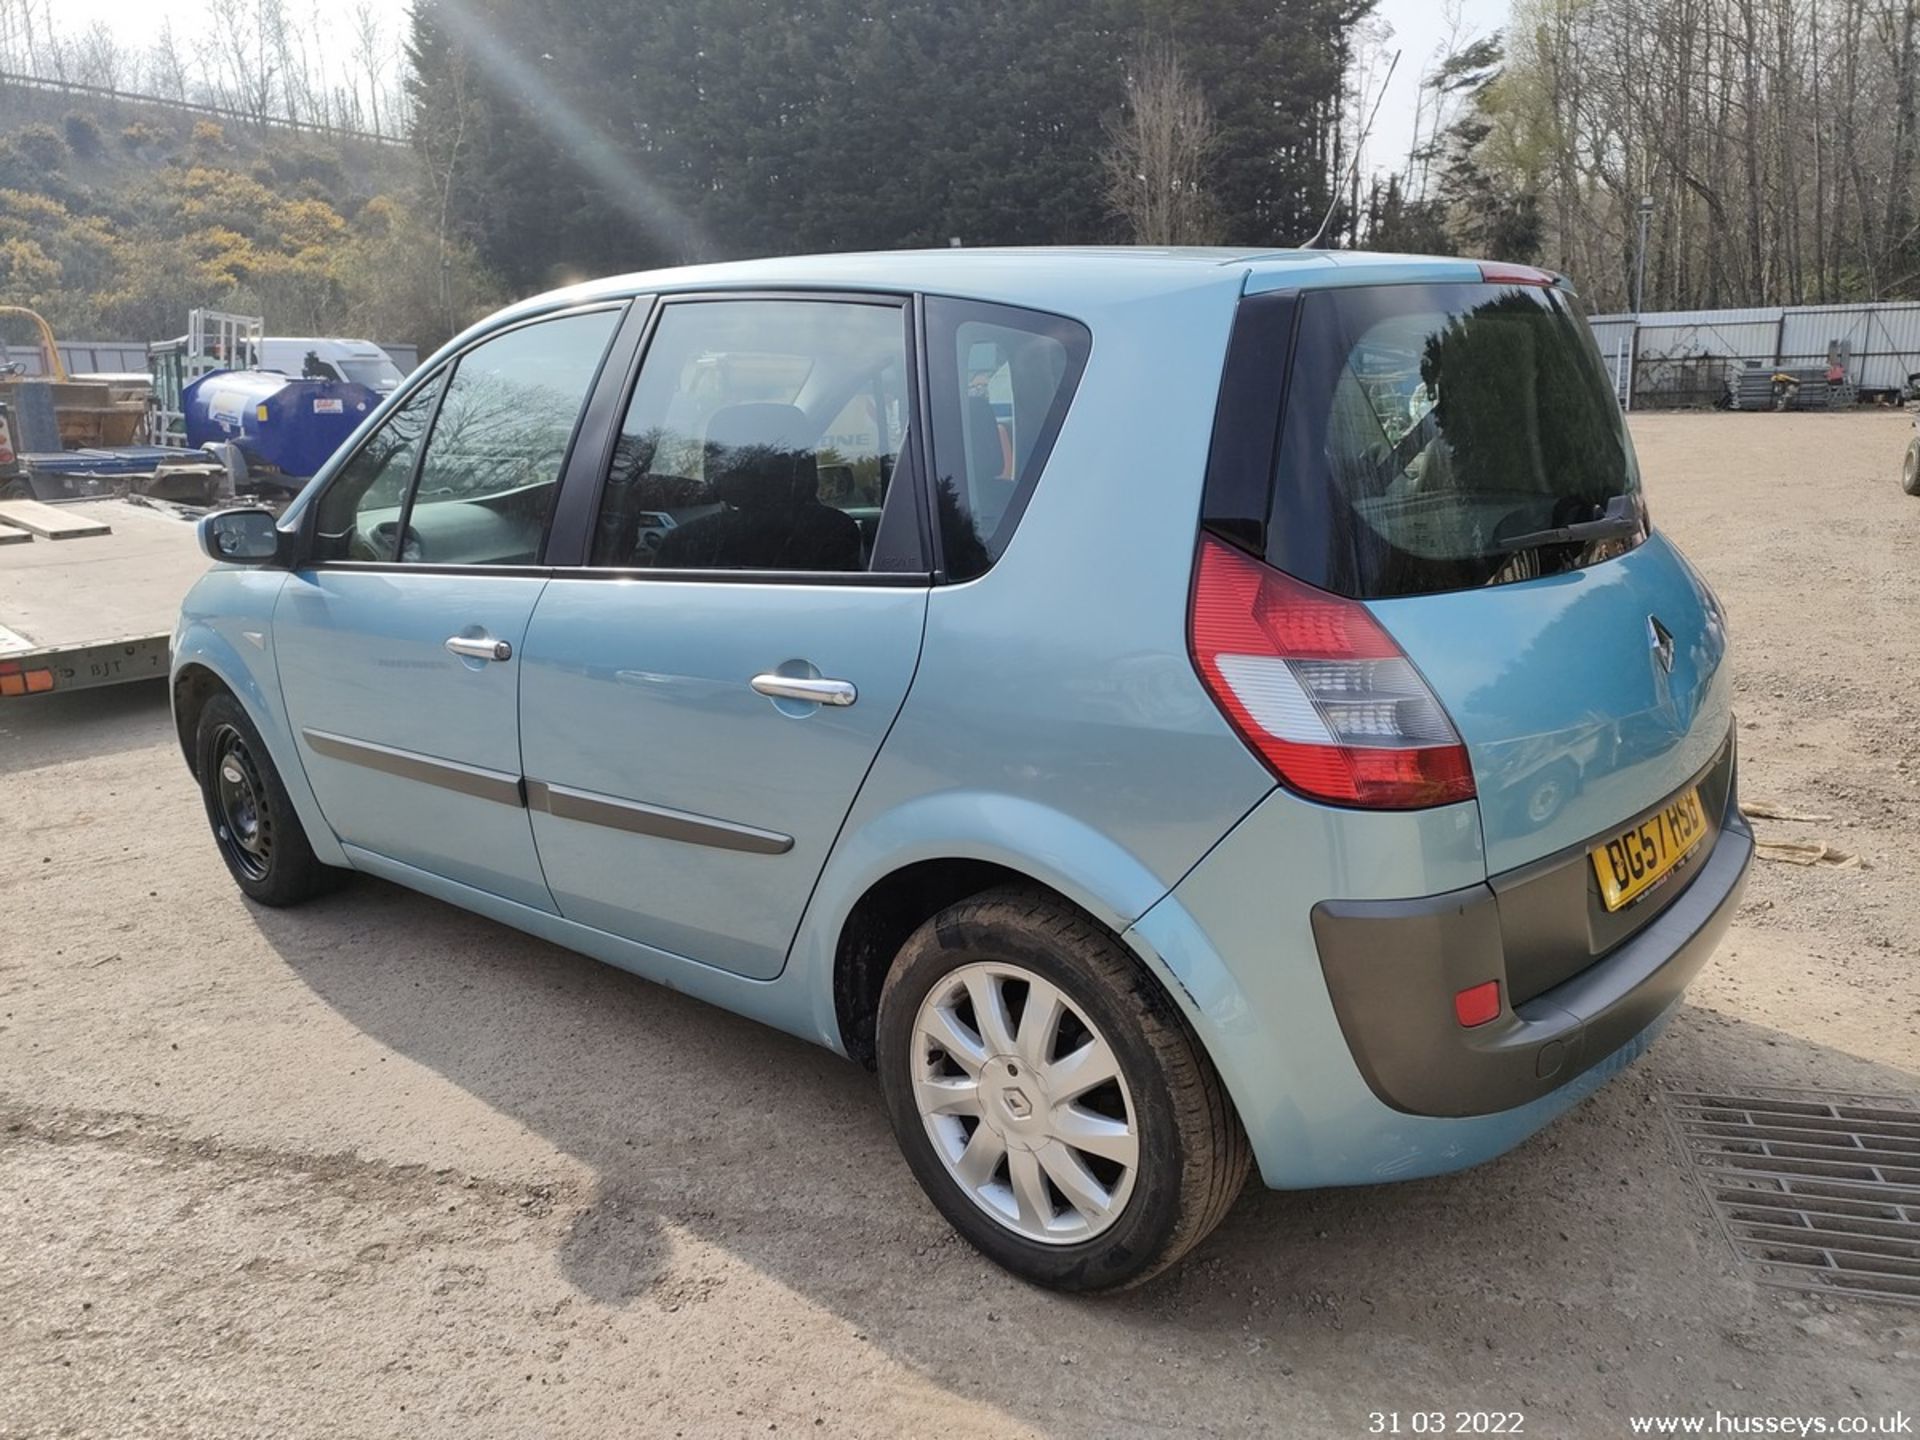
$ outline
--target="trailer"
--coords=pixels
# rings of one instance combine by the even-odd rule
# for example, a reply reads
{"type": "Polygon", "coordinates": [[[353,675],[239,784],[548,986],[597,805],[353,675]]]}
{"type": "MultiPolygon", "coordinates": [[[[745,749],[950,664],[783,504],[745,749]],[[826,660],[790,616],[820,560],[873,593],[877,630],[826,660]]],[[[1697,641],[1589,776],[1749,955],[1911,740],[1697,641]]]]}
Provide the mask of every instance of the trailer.
{"type": "Polygon", "coordinates": [[[264,337],[262,318],[198,309],[190,311],[188,334],[148,347],[153,408],[147,429],[156,445],[217,458],[239,488],[297,491],[403,378],[377,347],[358,341],[264,337]]]}
{"type": "Polygon", "coordinates": [[[0,502],[25,499],[47,502],[91,498],[113,498],[133,493],[180,503],[211,505],[233,493],[229,472],[212,457],[160,447],[133,445],[113,448],[15,454],[5,445],[6,407],[0,404],[0,502]]]}
{"type": "Polygon", "coordinates": [[[113,447],[130,443],[143,425],[147,406],[145,377],[74,376],[66,370],[58,342],[45,319],[26,307],[0,304],[0,317],[25,318],[38,336],[39,373],[29,373],[27,365],[15,361],[4,339],[0,339],[0,401],[11,413],[16,431],[12,442],[28,450],[56,450],[89,447],[113,447]]]}
{"type": "Polygon", "coordinates": [[[47,503],[28,500],[0,501],[0,704],[16,699],[166,676],[171,637],[185,594],[210,565],[197,542],[191,509],[136,497],[47,503]]]}
{"type": "Polygon", "coordinates": [[[258,316],[246,316],[198,308],[190,310],[187,334],[147,347],[152,400],[146,435],[156,445],[186,449],[189,445],[184,398],[193,381],[218,370],[248,370],[258,363],[265,322],[258,316]]]}

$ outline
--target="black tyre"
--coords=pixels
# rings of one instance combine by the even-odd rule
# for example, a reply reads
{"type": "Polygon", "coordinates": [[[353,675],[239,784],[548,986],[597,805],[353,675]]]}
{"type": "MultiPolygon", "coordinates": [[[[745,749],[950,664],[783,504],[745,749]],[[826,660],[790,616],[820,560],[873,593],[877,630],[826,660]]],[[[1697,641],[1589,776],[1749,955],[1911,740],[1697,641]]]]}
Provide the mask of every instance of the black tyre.
{"type": "Polygon", "coordinates": [[[1031,1282],[1064,1290],[1097,1291],[1138,1284],[1178,1261],[1218,1225],[1244,1185],[1249,1166],[1248,1144],[1215,1070],[1171,1000],[1117,939],[1082,913],[1041,892],[1011,888],[991,891],[950,907],[923,925],[904,945],[882,989],[876,1034],[879,1075],[895,1134],[915,1175],[947,1220],[990,1259],[1031,1282]]]}
{"type": "Polygon", "coordinates": [[[1902,487],[1906,494],[1920,497],[1920,435],[1911,439],[1903,458],[1901,478],[1902,487]]]}
{"type": "Polygon", "coordinates": [[[240,889],[253,901],[277,907],[295,904],[334,887],[344,874],[318,861],[263,741],[242,706],[228,693],[210,697],[199,716],[195,741],[196,767],[207,815],[221,854],[240,889]]]}

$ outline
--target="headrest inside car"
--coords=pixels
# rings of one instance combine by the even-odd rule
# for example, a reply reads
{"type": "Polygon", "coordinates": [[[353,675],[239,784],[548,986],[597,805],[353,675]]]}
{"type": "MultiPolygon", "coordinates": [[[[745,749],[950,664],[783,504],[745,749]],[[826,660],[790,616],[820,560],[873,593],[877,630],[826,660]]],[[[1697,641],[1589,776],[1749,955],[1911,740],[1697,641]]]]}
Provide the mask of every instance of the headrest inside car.
{"type": "Polygon", "coordinates": [[[746,509],[818,503],[817,455],[806,416],[797,406],[773,403],[743,403],[721,407],[710,419],[706,431],[707,471],[714,497],[735,508],[746,509]]]}

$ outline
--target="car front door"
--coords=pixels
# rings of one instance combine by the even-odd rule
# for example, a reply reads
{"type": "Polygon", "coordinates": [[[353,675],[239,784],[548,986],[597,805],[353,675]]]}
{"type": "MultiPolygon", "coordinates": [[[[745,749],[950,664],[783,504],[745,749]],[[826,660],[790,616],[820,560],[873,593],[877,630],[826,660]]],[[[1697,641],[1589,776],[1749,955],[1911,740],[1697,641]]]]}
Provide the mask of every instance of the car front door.
{"type": "Polygon", "coordinates": [[[518,704],[522,644],[547,573],[541,564],[549,517],[584,402],[622,315],[617,305],[534,321],[481,340],[420,388],[364,441],[315,502],[307,559],[292,575],[275,608],[273,635],[283,693],[308,777],[324,816],[349,851],[394,862],[530,906],[553,909],[531,837],[521,786],[518,704]]]}
{"type": "Polygon", "coordinates": [[[662,304],[596,506],[583,511],[580,568],[556,567],[527,629],[522,691],[522,752],[534,834],[552,893],[565,917],[677,955],[760,979],[778,974],[810,892],[857,791],[905,697],[917,663],[930,581],[923,553],[908,307],[895,298],[737,298],[686,296],[662,304]]]}

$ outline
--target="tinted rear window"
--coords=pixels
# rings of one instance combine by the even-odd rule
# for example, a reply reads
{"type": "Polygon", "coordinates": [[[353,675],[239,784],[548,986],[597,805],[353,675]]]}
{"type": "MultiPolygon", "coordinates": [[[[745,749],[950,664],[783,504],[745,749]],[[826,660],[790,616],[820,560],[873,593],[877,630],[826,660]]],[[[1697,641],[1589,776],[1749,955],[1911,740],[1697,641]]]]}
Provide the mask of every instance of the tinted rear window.
{"type": "Polygon", "coordinates": [[[963,581],[985,572],[1006,549],[1059,431],[1090,352],[1091,333],[1076,320],[1019,308],[930,296],[926,303],[928,367],[936,474],[937,525],[946,578],[963,581]]]}
{"type": "Polygon", "coordinates": [[[1586,566],[1631,548],[1646,532],[1626,538],[1514,546],[1515,538],[1598,519],[1618,496],[1640,514],[1638,471],[1619,408],[1589,331],[1565,294],[1542,287],[1449,284],[1329,290],[1302,297],[1265,541],[1271,563],[1322,588],[1369,599],[1512,582],[1586,566]]]}

